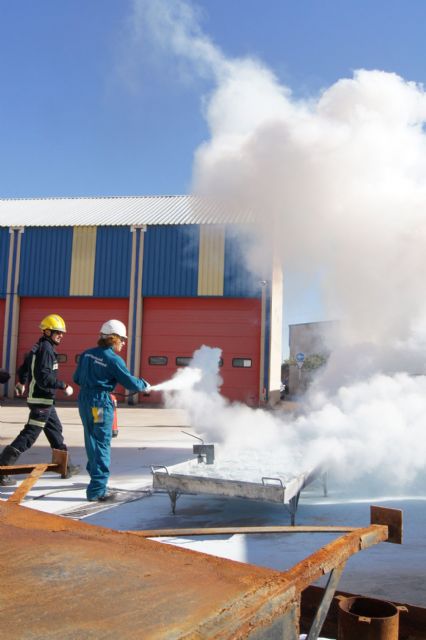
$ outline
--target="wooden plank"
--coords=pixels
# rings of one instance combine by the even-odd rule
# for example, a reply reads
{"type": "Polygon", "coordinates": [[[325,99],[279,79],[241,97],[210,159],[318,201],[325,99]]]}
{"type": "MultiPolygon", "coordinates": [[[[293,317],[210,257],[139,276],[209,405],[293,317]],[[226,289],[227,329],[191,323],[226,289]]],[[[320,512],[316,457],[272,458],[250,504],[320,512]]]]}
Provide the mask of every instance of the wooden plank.
{"type": "Polygon", "coordinates": [[[62,478],[66,478],[67,473],[68,455],[68,451],[64,450],[52,449],[52,463],[58,466],[57,472],[60,473],[62,478]]]}
{"type": "MultiPolygon", "coordinates": [[[[52,449],[52,463],[43,463],[45,470],[59,473],[64,478],[66,477],[68,458],[68,452],[65,450],[52,449]]],[[[22,475],[31,473],[40,464],[20,464],[16,465],[0,466],[0,475],[22,475]]]]}
{"type": "MultiPolygon", "coordinates": [[[[0,475],[23,475],[31,473],[40,464],[24,464],[20,465],[0,466],[0,475]]],[[[46,463],[42,463],[45,468],[45,470],[49,471],[62,473],[62,468],[57,464],[46,463]]]]}
{"type": "Polygon", "coordinates": [[[165,529],[130,531],[129,533],[149,538],[154,537],[202,536],[205,535],[225,535],[248,534],[294,533],[343,533],[355,531],[357,527],[328,526],[248,526],[246,527],[232,527],[172,529],[165,529]]]}
{"type": "Polygon", "coordinates": [[[45,472],[49,465],[45,464],[36,464],[34,468],[31,473],[20,485],[15,491],[8,499],[8,502],[20,503],[21,501],[30,490],[37,481],[41,475],[45,472]]]}

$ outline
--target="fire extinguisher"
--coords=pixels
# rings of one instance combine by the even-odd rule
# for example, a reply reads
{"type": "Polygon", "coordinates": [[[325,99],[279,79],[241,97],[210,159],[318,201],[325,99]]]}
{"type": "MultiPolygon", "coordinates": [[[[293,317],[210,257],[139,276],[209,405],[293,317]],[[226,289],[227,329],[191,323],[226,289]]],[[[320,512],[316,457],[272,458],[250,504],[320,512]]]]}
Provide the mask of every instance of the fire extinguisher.
{"type": "Polygon", "coordinates": [[[119,429],[118,428],[117,407],[117,399],[115,395],[110,393],[110,397],[112,401],[114,408],[113,418],[112,431],[112,436],[113,438],[118,436],[119,429]]]}

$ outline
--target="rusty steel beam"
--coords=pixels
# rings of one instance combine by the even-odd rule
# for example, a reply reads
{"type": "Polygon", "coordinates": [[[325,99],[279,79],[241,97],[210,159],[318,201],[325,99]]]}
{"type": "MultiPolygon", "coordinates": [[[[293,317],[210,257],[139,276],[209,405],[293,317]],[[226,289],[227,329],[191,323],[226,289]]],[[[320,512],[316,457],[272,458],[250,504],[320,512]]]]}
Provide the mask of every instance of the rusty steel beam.
{"type": "Polygon", "coordinates": [[[302,591],[311,584],[315,582],[321,577],[348,560],[349,557],[360,551],[387,540],[388,536],[388,527],[385,525],[370,525],[369,527],[361,528],[355,530],[331,542],[320,549],[285,572],[286,577],[295,587],[298,592],[302,591]]]}

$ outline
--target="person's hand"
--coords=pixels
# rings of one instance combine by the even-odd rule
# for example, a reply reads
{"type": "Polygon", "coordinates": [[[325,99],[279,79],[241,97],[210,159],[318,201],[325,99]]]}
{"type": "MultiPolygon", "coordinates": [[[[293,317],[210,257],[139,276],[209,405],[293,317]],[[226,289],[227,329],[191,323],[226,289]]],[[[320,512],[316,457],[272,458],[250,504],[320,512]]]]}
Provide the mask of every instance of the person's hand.
{"type": "Polygon", "coordinates": [[[145,383],[145,387],[143,390],[143,394],[146,395],[150,395],[151,391],[151,386],[146,380],[142,378],[143,382],[145,383]]]}
{"type": "Polygon", "coordinates": [[[18,397],[21,396],[23,396],[25,392],[25,385],[19,382],[15,385],[15,392],[18,397]]]}
{"type": "Polygon", "coordinates": [[[73,394],[73,387],[72,387],[69,385],[68,384],[64,390],[64,394],[69,397],[70,396],[73,394]]]}

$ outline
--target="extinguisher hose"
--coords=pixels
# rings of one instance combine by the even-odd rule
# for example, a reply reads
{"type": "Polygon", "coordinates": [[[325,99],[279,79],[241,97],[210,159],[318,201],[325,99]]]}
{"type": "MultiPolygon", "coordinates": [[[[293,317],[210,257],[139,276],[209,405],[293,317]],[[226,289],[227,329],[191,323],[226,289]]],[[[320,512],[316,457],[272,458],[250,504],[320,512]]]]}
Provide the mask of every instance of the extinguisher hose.
{"type": "MultiPolygon", "coordinates": [[[[115,392],[115,390],[113,395],[125,398],[131,397],[140,393],[144,394],[143,393],[143,390],[142,392],[138,391],[136,391],[128,393],[125,393],[115,392]]],[[[145,395],[147,395],[146,393],[145,395]]]]}

